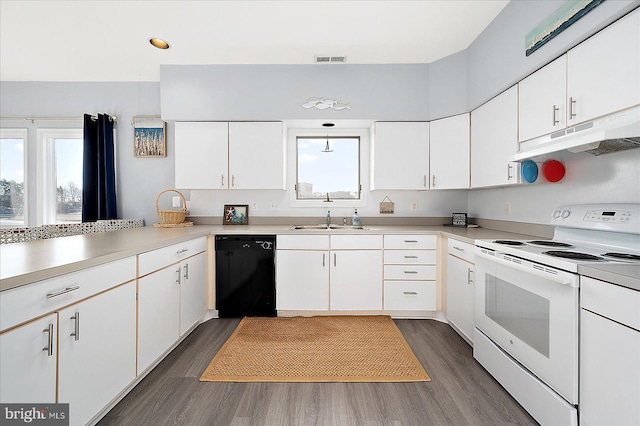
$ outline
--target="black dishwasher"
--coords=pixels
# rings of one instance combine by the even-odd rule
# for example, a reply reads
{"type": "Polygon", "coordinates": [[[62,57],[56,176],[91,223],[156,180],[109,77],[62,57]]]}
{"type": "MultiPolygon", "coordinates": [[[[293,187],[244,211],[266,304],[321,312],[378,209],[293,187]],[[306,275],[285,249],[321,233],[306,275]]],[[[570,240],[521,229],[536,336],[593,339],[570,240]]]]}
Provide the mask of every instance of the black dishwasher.
{"type": "Polygon", "coordinates": [[[247,316],[276,316],[275,303],[275,235],[218,235],[215,239],[216,261],[216,308],[221,318],[235,318],[247,316]]]}

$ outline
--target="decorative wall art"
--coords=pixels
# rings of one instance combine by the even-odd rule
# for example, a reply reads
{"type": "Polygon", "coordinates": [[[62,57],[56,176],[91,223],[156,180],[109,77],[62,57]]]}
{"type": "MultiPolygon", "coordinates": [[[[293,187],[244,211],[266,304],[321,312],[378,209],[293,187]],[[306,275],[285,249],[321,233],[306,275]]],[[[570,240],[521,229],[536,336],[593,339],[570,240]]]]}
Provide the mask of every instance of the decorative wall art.
{"type": "Polygon", "coordinates": [[[526,37],[526,56],[530,55],[546,43],[559,34],[605,0],[567,0],[562,6],[530,32],[526,37]]]}
{"type": "Polygon", "coordinates": [[[312,108],[316,108],[321,110],[330,109],[339,110],[350,109],[350,104],[341,103],[336,100],[315,97],[311,97],[306,100],[302,107],[307,109],[312,108]]]}
{"type": "Polygon", "coordinates": [[[166,157],[166,141],[165,122],[161,120],[159,116],[139,116],[133,117],[134,137],[134,157],[166,157]]]}
{"type": "Polygon", "coordinates": [[[248,225],[248,205],[224,205],[223,224],[225,225],[248,225]]]}

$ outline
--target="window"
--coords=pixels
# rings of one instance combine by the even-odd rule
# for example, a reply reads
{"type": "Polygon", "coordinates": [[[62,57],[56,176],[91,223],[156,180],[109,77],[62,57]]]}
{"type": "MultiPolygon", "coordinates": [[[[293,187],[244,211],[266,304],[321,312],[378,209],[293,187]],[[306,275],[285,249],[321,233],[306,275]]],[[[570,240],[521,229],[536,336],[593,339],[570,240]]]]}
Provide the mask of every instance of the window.
{"type": "Polygon", "coordinates": [[[327,196],[331,200],[360,200],[360,138],[356,136],[298,136],[296,140],[297,152],[296,200],[326,200],[327,196]]]}
{"type": "Polygon", "coordinates": [[[42,194],[43,205],[40,223],[69,223],[82,222],[82,186],[83,164],[83,129],[38,129],[41,153],[39,187],[42,194]]]}
{"type": "Polygon", "coordinates": [[[26,184],[26,155],[27,129],[0,129],[0,226],[10,227],[19,226],[26,226],[27,203],[26,184]]]}

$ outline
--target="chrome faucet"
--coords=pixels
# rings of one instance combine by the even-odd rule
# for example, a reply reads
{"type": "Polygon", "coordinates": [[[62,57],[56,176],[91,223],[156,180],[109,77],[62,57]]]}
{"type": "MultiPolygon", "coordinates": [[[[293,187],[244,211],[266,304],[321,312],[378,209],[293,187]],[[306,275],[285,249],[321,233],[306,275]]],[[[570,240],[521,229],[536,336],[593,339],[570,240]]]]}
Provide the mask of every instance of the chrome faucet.
{"type": "Polygon", "coordinates": [[[330,210],[327,210],[326,225],[329,226],[331,225],[331,221],[330,210]]]}

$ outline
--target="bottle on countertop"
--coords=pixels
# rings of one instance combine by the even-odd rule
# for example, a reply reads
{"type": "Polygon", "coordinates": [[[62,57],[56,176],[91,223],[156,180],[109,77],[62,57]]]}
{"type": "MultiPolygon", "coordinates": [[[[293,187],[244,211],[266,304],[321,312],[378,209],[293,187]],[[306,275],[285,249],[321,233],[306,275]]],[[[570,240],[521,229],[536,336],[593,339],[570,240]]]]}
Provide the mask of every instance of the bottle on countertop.
{"type": "Polygon", "coordinates": [[[360,218],[357,212],[357,209],[355,209],[354,212],[354,214],[352,218],[352,225],[355,226],[359,226],[361,225],[360,220],[360,218]]]}

